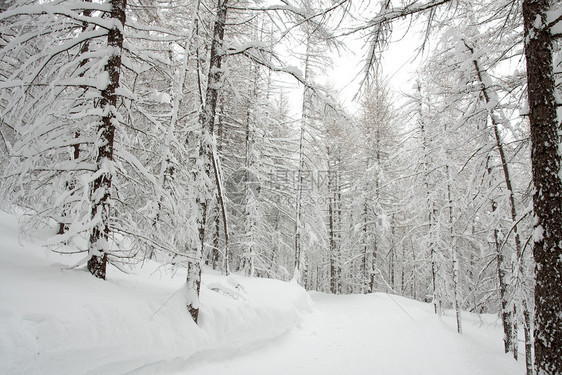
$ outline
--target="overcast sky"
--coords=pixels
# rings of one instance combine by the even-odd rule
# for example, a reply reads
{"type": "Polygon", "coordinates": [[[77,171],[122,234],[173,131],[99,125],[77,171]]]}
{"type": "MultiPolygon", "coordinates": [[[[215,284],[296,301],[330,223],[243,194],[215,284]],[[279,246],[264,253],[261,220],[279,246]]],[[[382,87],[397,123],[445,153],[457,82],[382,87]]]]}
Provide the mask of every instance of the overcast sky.
{"type": "MultiPolygon", "coordinates": [[[[397,96],[401,92],[409,92],[413,86],[412,77],[422,60],[416,53],[416,48],[422,43],[420,27],[411,27],[406,33],[406,25],[396,22],[393,34],[393,40],[389,45],[388,50],[384,52],[382,65],[384,78],[390,88],[397,96]]],[[[364,60],[367,50],[364,40],[358,36],[349,38],[346,42],[349,47],[350,51],[339,57],[334,57],[335,62],[334,67],[330,73],[326,75],[326,82],[330,83],[340,91],[340,100],[344,101],[349,110],[353,111],[358,108],[358,103],[351,101],[359,89],[359,85],[364,75],[364,60]]]]}
{"type": "MultiPolygon", "coordinates": [[[[392,37],[392,41],[383,55],[382,68],[383,75],[396,100],[400,102],[400,93],[411,91],[413,86],[413,75],[423,59],[416,55],[416,49],[421,45],[423,28],[421,25],[412,25],[406,22],[395,22],[392,37]]],[[[353,115],[359,108],[359,102],[353,99],[358,92],[360,83],[364,76],[364,59],[368,48],[363,37],[357,33],[347,37],[343,40],[348,49],[341,51],[339,55],[334,52],[331,56],[334,67],[326,69],[324,73],[316,72],[316,83],[329,86],[339,93],[338,100],[345,105],[349,112],[353,115]]],[[[278,84],[282,85],[288,93],[294,118],[299,118],[302,105],[302,85],[297,84],[294,79],[289,79],[285,76],[278,76],[278,84]]],[[[296,64],[303,71],[302,61],[291,59],[291,64],[296,64]]],[[[291,46],[291,50],[301,50],[299,46],[291,46]]]]}

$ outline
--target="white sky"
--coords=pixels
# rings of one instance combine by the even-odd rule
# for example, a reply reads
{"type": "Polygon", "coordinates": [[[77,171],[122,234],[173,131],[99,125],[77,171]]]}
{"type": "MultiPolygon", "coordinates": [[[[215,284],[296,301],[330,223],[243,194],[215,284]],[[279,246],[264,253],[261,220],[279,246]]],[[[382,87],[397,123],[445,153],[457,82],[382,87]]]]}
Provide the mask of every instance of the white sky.
{"type": "MultiPolygon", "coordinates": [[[[419,26],[415,27],[411,26],[407,32],[407,23],[395,23],[391,42],[383,55],[382,69],[383,75],[396,99],[400,100],[400,93],[412,90],[413,84],[413,76],[422,59],[416,55],[416,48],[421,45],[422,32],[419,26]]],[[[328,68],[323,77],[317,72],[316,77],[317,83],[333,87],[339,94],[338,98],[352,114],[359,108],[359,103],[353,99],[359,89],[359,85],[364,75],[364,60],[367,50],[364,39],[359,35],[353,35],[346,38],[345,43],[348,49],[341,52],[340,57],[335,52],[332,56],[333,62],[333,68],[328,68]]],[[[287,82],[289,97],[293,113],[296,117],[300,116],[300,109],[302,105],[302,86],[287,82]]]]}
{"type": "MultiPolygon", "coordinates": [[[[412,27],[406,32],[406,25],[402,23],[395,23],[391,42],[383,55],[382,72],[387,84],[397,97],[402,92],[409,92],[413,86],[412,78],[421,61],[420,57],[416,55],[416,49],[421,43],[421,33],[418,27],[412,27]]],[[[358,108],[358,102],[351,102],[359,88],[360,83],[364,75],[364,57],[367,51],[365,43],[358,35],[346,42],[350,45],[350,52],[336,59],[334,67],[326,78],[326,82],[330,82],[340,90],[340,98],[351,112],[358,108]]]]}

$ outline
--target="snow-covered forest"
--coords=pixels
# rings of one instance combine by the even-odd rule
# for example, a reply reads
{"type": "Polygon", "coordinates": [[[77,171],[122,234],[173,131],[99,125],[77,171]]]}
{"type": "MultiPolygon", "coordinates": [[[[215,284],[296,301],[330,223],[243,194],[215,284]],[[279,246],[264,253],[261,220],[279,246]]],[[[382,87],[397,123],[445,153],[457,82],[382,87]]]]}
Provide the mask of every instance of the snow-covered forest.
{"type": "Polygon", "coordinates": [[[418,373],[562,374],[562,195],[559,105],[562,5],[558,0],[388,0],[358,2],[347,0],[0,0],[0,260],[0,373],[260,373],[418,373]],[[381,62],[391,42],[410,33],[419,33],[414,54],[419,65],[406,86],[396,89],[381,62]],[[353,52],[363,56],[358,65],[355,97],[342,97],[337,77],[331,76],[334,61],[353,52]],[[304,367],[264,370],[277,349],[304,367]],[[345,343],[347,348],[323,357],[317,345],[345,343]],[[353,366],[338,366],[338,355],[354,350],[353,366]],[[374,361],[363,345],[390,354],[374,361]],[[433,343],[435,352],[405,353],[433,343]],[[199,361],[226,367],[192,368],[199,361]],[[308,367],[317,354],[324,367],[308,367]],[[253,352],[266,343],[270,354],[253,352]],[[404,365],[408,358],[420,367],[404,365]]]}

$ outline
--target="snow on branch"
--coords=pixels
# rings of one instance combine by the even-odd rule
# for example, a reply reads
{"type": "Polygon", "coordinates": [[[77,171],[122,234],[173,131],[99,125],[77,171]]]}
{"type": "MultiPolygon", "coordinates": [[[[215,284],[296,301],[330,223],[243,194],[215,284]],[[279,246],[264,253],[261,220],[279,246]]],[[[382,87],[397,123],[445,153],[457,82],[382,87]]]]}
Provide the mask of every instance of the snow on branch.
{"type": "MultiPolygon", "coordinates": [[[[127,23],[126,28],[134,29],[134,30],[152,33],[158,33],[165,34],[177,37],[178,39],[183,40],[189,37],[189,34],[179,33],[169,29],[163,27],[151,26],[141,25],[133,23],[127,23]]],[[[155,38],[155,40],[161,41],[164,39],[156,39],[154,36],[150,36],[150,38],[155,38]]],[[[151,40],[147,34],[144,39],[151,40]]],[[[134,35],[135,37],[140,38],[138,35],[134,35]]],[[[165,41],[168,39],[163,40],[165,41]]],[[[175,40],[177,39],[172,39],[175,40]]]]}
{"type": "MultiPolygon", "coordinates": [[[[71,9],[67,5],[51,4],[35,4],[31,5],[26,5],[9,9],[1,13],[0,14],[0,21],[8,19],[12,17],[20,16],[39,15],[58,15],[63,16],[82,22],[95,25],[108,30],[118,27],[121,28],[121,25],[116,25],[118,22],[113,19],[108,19],[97,17],[86,16],[78,13],[71,9]]],[[[80,10],[84,10],[87,8],[82,8],[80,10]]],[[[94,4],[92,3],[84,3],[87,4],[94,4]]]]}
{"type": "Polygon", "coordinates": [[[254,49],[261,52],[270,53],[270,47],[267,43],[253,41],[236,47],[228,47],[226,50],[225,55],[231,56],[234,55],[244,54],[251,49],[254,49]]]}
{"type": "MultiPolygon", "coordinates": [[[[35,69],[30,76],[27,77],[24,81],[24,85],[31,85],[53,58],[64,52],[68,51],[87,40],[90,40],[94,38],[98,38],[106,35],[106,30],[96,30],[89,32],[84,32],[78,37],[62,44],[55,48],[48,54],[40,65],[40,66],[35,69]]],[[[25,67],[25,63],[21,70],[20,69],[14,73],[18,74],[25,67]]]]}
{"type": "Polygon", "coordinates": [[[558,7],[558,8],[551,11],[547,13],[546,18],[546,22],[547,26],[550,30],[551,34],[554,38],[561,37],[562,35],[562,6],[558,7]]]}
{"type": "Polygon", "coordinates": [[[291,5],[286,1],[282,1],[284,4],[274,4],[269,6],[261,7],[243,7],[229,6],[229,9],[233,10],[246,11],[261,11],[265,12],[272,11],[277,11],[288,12],[301,17],[305,19],[311,19],[323,16],[348,2],[348,0],[340,0],[328,8],[319,11],[311,14],[305,9],[296,7],[291,5]]]}
{"type": "Polygon", "coordinates": [[[338,42],[335,37],[324,25],[321,21],[317,21],[316,19],[327,16],[334,11],[349,2],[349,0],[339,0],[327,8],[318,10],[312,10],[291,5],[287,0],[281,0],[283,4],[275,4],[263,7],[229,7],[229,9],[241,11],[282,12],[293,18],[297,18],[295,24],[283,31],[283,34],[280,39],[283,39],[292,29],[310,23],[317,34],[322,34],[324,40],[329,41],[335,46],[338,47],[338,42]]]}
{"type": "MultiPolygon", "coordinates": [[[[325,94],[325,90],[320,87],[306,81],[301,71],[297,67],[289,66],[277,65],[268,59],[261,55],[256,53],[258,49],[250,48],[245,50],[242,54],[252,61],[274,72],[287,74],[291,76],[308,89],[327,107],[332,109],[337,113],[343,114],[346,112],[340,109],[342,108],[325,94]]],[[[272,54],[272,57],[279,60],[276,56],[272,54]]],[[[260,52],[268,52],[270,51],[260,50],[260,52]]]]}
{"type": "Polygon", "coordinates": [[[342,33],[338,36],[346,36],[368,30],[369,48],[365,59],[364,74],[364,78],[361,82],[359,91],[356,96],[360,94],[361,90],[368,85],[371,78],[369,73],[374,69],[376,69],[381,53],[385,48],[390,38],[392,31],[392,22],[399,19],[411,16],[428,11],[430,12],[427,29],[428,31],[436,8],[444,4],[451,2],[451,0],[433,0],[423,3],[419,3],[416,1],[412,1],[401,7],[396,8],[392,6],[391,2],[385,2],[377,15],[369,20],[342,33]]]}
{"type": "Polygon", "coordinates": [[[434,0],[426,3],[418,3],[414,2],[403,7],[383,10],[376,16],[364,24],[351,30],[348,34],[354,33],[380,25],[387,22],[410,16],[426,11],[452,1],[450,0],[434,0]]]}

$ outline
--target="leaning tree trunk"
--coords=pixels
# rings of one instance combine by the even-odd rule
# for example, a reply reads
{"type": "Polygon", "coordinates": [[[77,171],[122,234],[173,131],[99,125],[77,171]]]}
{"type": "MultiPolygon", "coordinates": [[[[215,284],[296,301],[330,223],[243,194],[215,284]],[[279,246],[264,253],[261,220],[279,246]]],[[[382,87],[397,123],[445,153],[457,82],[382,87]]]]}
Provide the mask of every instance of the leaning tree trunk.
{"type": "Polygon", "coordinates": [[[222,114],[224,111],[224,99],[221,95],[218,100],[220,101],[217,117],[217,135],[218,139],[215,143],[215,147],[213,161],[213,167],[215,174],[215,180],[217,191],[216,213],[214,226],[215,230],[213,241],[214,245],[212,253],[212,261],[213,269],[217,269],[219,265],[219,252],[221,220],[224,234],[223,271],[226,275],[230,275],[229,234],[227,213],[224,195],[224,188],[222,178],[222,169],[220,163],[220,156],[222,152],[224,125],[222,119],[222,114]]]}
{"type": "Polygon", "coordinates": [[[532,176],[534,185],[533,204],[535,220],[533,252],[536,264],[535,305],[535,362],[536,370],[539,375],[552,375],[562,373],[562,190],[562,182],[560,178],[561,158],[559,151],[559,129],[556,111],[555,86],[553,68],[553,43],[550,29],[546,24],[546,14],[550,7],[550,0],[523,0],[523,8],[527,78],[531,143],[532,176]]]}
{"type": "MultiPolygon", "coordinates": [[[[498,235],[499,228],[493,228],[493,234],[496,256],[497,270],[499,286],[502,323],[504,332],[504,349],[505,353],[515,350],[513,330],[514,326],[513,321],[514,316],[509,309],[507,278],[504,265],[504,258],[500,241],[498,235]]],[[[496,143],[502,164],[506,186],[510,193],[510,201],[513,221],[516,222],[516,216],[514,202],[514,196],[504,151],[498,127],[499,121],[496,116],[492,107],[488,111],[490,116],[493,128],[496,143]]],[[[474,48],[470,46],[467,42],[463,40],[465,46],[472,56],[472,62],[477,77],[484,100],[488,106],[493,105],[488,81],[487,77],[481,69],[478,61],[474,56],[474,48]]],[[[492,175],[492,168],[489,163],[491,157],[489,154],[486,161],[486,168],[488,175],[492,175]]],[[[516,240],[516,247],[520,248],[520,242],[519,235],[515,226],[516,240]]],[[[497,203],[492,200],[492,212],[495,212],[497,208],[497,203]]]]}
{"type": "MultiPolygon", "coordinates": [[[[524,270],[520,235],[518,231],[517,220],[517,213],[515,203],[515,194],[509,171],[507,158],[505,154],[503,143],[500,132],[499,125],[505,117],[500,114],[500,118],[497,117],[494,108],[490,108],[489,112],[492,124],[496,144],[502,165],[502,170],[506,187],[509,192],[509,199],[511,218],[513,225],[514,238],[516,253],[517,273],[519,278],[524,277],[524,270]]],[[[513,349],[514,357],[516,360],[518,356],[517,320],[516,305],[514,302],[513,311],[513,322],[511,321],[511,313],[506,310],[507,302],[505,281],[502,285],[501,272],[499,272],[500,282],[502,308],[502,320],[504,321],[505,345],[506,354],[509,349],[513,349]],[[504,318],[505,314],[509,314],[509,321],[504,318]]],[[[481,91],[486,102],[489,106],[493,102],[497,103],[497,95],[490,87],[491,81],[486,72],[481,69],[478,60],[473,57],[473,65],[481,86],[481,91]]],[[[530,314],[525,297],[523,295],[522,300],[524,322],[524,326],[526,359],[526,367],[527,375],[532,375],[532,361],[530,324],[525,323],[529,318],[530,314]]],[[[497,247],[497,251],[498,257],[502,257],[501,248],[497,247]]],[[[474,51],[465,41],[465,45],[473,55],[474,51]]],[[[501,258],[499,258],[498,269],[501,265],[501,258]]]]}
{"type": "Polygon", "coordinates": [[[201,281],[201,265],[207,219],[207,210],[210,199],[211,191],[210,181],[214,155],[214,139],[213,135],[218,94],[221,88],[223,48],[224,35],[227,13],[227,0],[218,1],[211,45],[210,64],[207,80],[207,87],[204,107],[201,111],[200,116],[201,133],[199,142],[198,179],[200,186],[196,200],[197,212],[197,224],[199,235],[199,241],[193,241],[191,256],[188,261],[188,270],[186,282],[187,290],[187,307],[193,319],[197,324],[199,313],[199,297],[201,281]]]}
{"type": "MultiPolygon", "coordinates": [[[[227,277],[230,273],[229,262],[229,235],[227,211],[224,196],[224,188],[222,180],[222,170],[219,161],[218,153],[215,149],[212,161],[215,177],[215,181],[217,189],[217,203],[218,205],[217,210],[219,210],[223,220],[216,220],[215,225],[218,226],[220,221],[222,221],[224,236],[224,255],[223,253],[224,265],[223,269],[227,277]]],[[[218,262],[218,239],[220,228],[216,228],[216,238],[217,240],[215,246],[213,253],[213,269],[218,262]]]]}
{"type": "Polygon", "coordinates": [[[91,196],[92,209],[91,214],[94,225],[90,233],[88,249],[90,256],[87,266],[91,274],[105,280],[106,272],[109,233],[110,229],[110,209],[111,205],[112,169],[115,131],[115,124],[117,120],[117,98],[116,91],[119,87],[121,62],[121,53],[123,45],[123,35],[122,31],[125,24],[125,17],[126,0],[110,0],[111,8],[110,18],[116,21],[113,28],[108,31],[107,44],[111,54],[105,66],[109,79],[107,86],[101,92],[100,106],[104,114],[98,129],[96,169],[99,176],[94,180],[91,196]]]}

